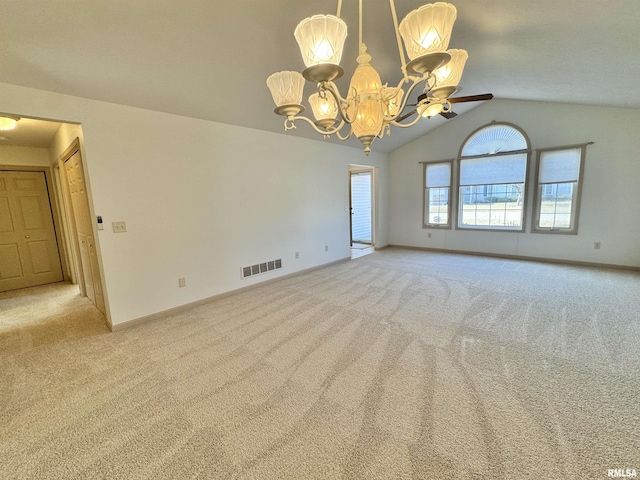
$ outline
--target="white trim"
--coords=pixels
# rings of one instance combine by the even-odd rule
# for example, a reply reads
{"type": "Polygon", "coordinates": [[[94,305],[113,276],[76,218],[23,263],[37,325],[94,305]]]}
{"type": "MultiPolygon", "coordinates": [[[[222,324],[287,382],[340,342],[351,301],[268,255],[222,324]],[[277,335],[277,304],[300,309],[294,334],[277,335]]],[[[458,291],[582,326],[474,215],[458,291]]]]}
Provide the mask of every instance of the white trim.
{"type": "Polygon", "coordinates": [[[229,291],[162,311],[109,326],[112,332],[116,332],[122,330],[152,321],[160,319],[169,315],[182,312],[201,305],[260,287],[272,283],[330,266],[352,260],[350,256],[341,259],[285,275],[229,291]]]}
{"type": "Polygon", "coordinates": [[[640,271],[640,266],[602,263],[578,261],[562,259],[558,259],[542,257],[489,253],[485,252],[467,251],[444,249],[426,247],[391,244],[387,247],[411,250],[426,251],[440,253],[445,253],[465,255],[478,256],[529,261],[535,261],[545,263],[572,265],[589,267],[617,269],[621,270],[640,271]]]}

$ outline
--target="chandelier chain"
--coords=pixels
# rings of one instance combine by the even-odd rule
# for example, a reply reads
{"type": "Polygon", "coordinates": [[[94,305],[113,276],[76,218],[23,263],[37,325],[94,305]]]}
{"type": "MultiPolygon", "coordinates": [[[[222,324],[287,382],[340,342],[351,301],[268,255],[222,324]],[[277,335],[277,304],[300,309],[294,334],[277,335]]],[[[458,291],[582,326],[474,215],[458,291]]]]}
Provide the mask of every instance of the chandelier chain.
{"type": "Polygon", "coordinates": [[[360,50],[361,46],[363,43],[363,31],[362,33],[363,27],[363,0],[359,0],[359,43],[358,50],[360,50]]]}
{"type": "Polygon", "coordinates": [[[394,0],[390,0],[390,6],[392,14],[394,25],[394,29],[401,62],[401,70],[403,74],[404,79],[406,80],[408,76],[406,67],[407,63],[406,60],[399,31],[399,26],[398,22],[396,9],[394,0]]]}

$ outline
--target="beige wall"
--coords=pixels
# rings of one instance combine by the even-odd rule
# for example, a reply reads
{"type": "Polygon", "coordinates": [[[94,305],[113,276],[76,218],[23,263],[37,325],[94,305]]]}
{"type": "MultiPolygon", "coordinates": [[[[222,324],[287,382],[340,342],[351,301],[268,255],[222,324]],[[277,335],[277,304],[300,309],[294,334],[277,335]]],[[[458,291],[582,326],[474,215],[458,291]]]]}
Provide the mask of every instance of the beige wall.
{"type": "MultiPolygon", "coordinates": [[[[380,223],[387,226],[388,174],[387,155],[373,153],[367,158],[360,149],[300,138],[292,134],[278,134],[116,105],[0,83],[0,96],[5,99],[4,110],[23,115],[81,123],[86,167],[93,199],[92,213],[104,217],[105,229],[97,234],[102,261],[111,319],[114,325],[283,275],[349,257],[349,219],[344,207],[348,204],[348,165],[362,162],[379,168],[380,223]],[[283,258],[283,270],[245,281],[240,278],[240,267],[275,258],[283,258]],[[113,221],[126,221],[128,233],[115,234],[110,227],[113,221]],[[178,288],[178,277],[186,277],[187,288],[178,288]]],[[[62,131],[50,151],[54,159],[76,134],[62,131]]],[[[387,244],[385,226],[379,233],[379,245],[387,244]]]]}
{"type": "Polygon", "coordinates": [[[27,147],[17,146],[0,146],[0,165],[39,166],[45,167],[49,166],[49,155],[46,148],[27,147]]]}
{"type": "MultiPolygon", "coordinates": [[[[640,109],[617,108],[508,100],[493,100],[463,115],[392,153],[390,157],[390,208],[389,243],[393,244],[475,252],[481,252],[632,266],[640,266],[640,226],[638,210],[640,203],[640,163],[637,158],[640,147],[640,109]],[[533,149],[591,142],[596,142],[587,148],[578,235],[530,234],[533,202],[533,188],[528,183],[527,233],[422,229],[423,167],[417,162],[457,157],[462,143],[471,132],[493,120],[516,124],[528,135],[533,149]],[[601,250],[593,250],[593,242],[601,242],[601,250]]],[[[532,180],[534,163],[532,158],[529,175],[532,180]]]]}
{"type": "Polygon", "coordinates": [[[63,123],[56,134],[49,148],[50,161],[54,164],[62,154],[71,144],[76,138],[80,139],[81,147],[83,143],[82,127],[80,125],[74,124],[63,123]]]}

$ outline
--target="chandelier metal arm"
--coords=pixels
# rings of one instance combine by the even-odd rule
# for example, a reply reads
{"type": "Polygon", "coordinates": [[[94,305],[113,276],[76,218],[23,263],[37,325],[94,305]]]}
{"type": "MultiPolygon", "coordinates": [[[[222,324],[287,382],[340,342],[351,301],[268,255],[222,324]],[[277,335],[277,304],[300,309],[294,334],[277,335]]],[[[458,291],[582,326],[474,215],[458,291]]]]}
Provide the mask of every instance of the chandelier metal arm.
{"type": "Polygon", "coordinates": [[[396,115],[391,117],[388,117],[383,114],[383,120],[384,122],[396,125],[395,121],[402,115],[406,107],[410,97],[413,92],[417,86],[424,82],[428,84],[433,74],[425,75],[421,78],[415,77],[409,77],[400,81],[397,88],[402,88],[403,84],[411,78],[412,84],[407,91],[404,97],[396,115]]]}
{"type": "MultiPolygon", "coordinates": [[[[321,82],[319,85],[319,89],[320,91],[324,90],[332,94],[337,103],[340,116],[342,119],[342,121],[348,124],[352,124],[355,119],[350,119],[346,112],[349,104],[349,100],[342,97],[339,92],[336,85],[331,81],[326,82],[321,82]]],[[[357,91],[356,94],[353,98],[357,98],[357,91]]],[[[357,104],[355,113],[357,114],[357,104]]]]}
{"type": "MultiPolygon", "coordinates": [[[[318,128],[316,124],[311,120],[304,116],[289,116],[285,122],[285,129],[290,130],[288,129],[296,128],[294,124],[295,120],[301,120],[306,122],[317,132],[325,136],[329,136],[336,133],[338,137],[342,139],[339,133],[346,123],[343,121],[337,126],[328,130],[318,128]],[[287,129],[287,121],[290,125],[287,129]]],[[[343,139],[348,139],[351,133],[346,137],[343,139]]]]}
{"type": "Polygon", "coordinates": [[[353,128],[350,128],[349,133],[345,136],[343,136],[339,133],[341,132],[336,132],[336,136],[342,141],[344,141],[350,138],[353,134],[353,128]]]}
{"type": "Polygon", "coordinates": [[[402,124],[394,120],[395,121],[387,122],[390,124],[400,128],[406,128],[411,127],[418,123],[422,118],[422,116],[417,114],[417,118],[409,123],[405,124],[402,124]]]}

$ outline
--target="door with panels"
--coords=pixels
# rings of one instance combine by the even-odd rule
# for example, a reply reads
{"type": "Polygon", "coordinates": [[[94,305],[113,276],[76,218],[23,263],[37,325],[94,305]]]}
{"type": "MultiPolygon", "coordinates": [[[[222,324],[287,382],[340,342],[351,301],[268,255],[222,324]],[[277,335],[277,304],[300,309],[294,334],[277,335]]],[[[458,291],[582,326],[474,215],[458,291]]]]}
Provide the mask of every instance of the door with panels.
{"type": "Polygon", "coordinates": [[[0,171],[0,292],[63,281],[63,277],[47,184],[44,172],[16,171],[0,171]]]}
{"type": "Polygon", "coordinates": [[[73,218],[77,236],[78,246],[86,296],[104,313],[105,307],[94,235],[92,225],[85,180],[79,151],[75,151],[64,163],[73,218]]]}

